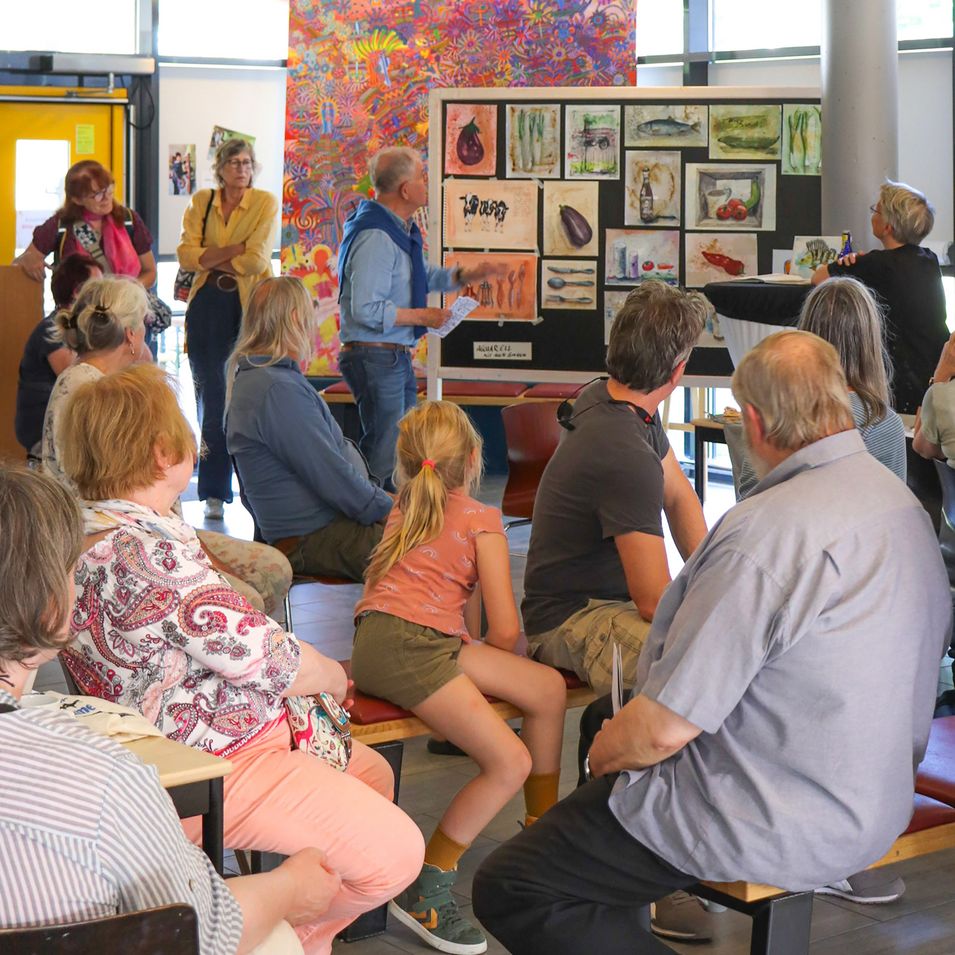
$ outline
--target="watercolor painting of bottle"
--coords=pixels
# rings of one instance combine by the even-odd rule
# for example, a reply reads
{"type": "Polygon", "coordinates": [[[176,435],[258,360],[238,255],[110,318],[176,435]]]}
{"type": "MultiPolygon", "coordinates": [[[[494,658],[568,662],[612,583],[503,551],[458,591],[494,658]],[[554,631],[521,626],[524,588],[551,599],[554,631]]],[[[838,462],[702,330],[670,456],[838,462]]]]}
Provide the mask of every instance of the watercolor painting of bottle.
{"type": "Polygon", "coordinates": [[[681,155],[679,151],[627,150],[625,154],[625,198],[624,225],[647,225],[671,228],[678,227],[680,222],[682,193],[681,164],[681,155]]]}

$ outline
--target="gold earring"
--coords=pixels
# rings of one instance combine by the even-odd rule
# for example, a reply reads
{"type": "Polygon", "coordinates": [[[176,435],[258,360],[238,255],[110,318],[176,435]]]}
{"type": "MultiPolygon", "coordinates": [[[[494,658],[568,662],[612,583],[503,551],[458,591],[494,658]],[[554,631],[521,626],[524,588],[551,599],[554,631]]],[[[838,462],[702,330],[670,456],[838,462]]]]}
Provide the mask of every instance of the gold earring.
{"type": "Polygon", "coordinates": [[[132,342],[129,342],[129,348],[131,356],[134,357],[136,356],[136,351],[134,347],[132,342]]]}

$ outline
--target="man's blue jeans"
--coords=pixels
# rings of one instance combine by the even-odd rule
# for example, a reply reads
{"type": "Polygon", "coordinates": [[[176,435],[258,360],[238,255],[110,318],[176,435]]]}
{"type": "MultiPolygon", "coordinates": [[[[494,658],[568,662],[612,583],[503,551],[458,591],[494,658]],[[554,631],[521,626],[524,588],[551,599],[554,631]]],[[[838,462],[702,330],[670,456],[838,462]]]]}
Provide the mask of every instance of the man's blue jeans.
{"type": "Polygon", "coordinates": [[[361,424],[360,450],[365,457],[370,471],[385,490],[394,491],[393,473],[399,419],[416,404],[416,382],[409,352],[356,345],[339,353],[339,369],[355,398],[361,424]]]}

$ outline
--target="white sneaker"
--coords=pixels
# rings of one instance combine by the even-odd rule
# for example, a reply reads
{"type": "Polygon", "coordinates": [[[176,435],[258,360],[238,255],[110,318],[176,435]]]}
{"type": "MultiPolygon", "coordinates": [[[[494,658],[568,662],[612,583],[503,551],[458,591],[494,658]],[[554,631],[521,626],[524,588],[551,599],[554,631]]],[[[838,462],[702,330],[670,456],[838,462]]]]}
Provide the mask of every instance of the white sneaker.
{"type": "Polygon", "coordinates": [[[204,515],[206,519],[215,520],[223,520],[224,516],[224,502],[219,499],[210,497],[205,500],[204,515]]]}
{"type": "Polygon", "coordinates": [[[860,904],[886,904],[898,900],[905,893],[905,882],[901,879],[892,877],[879,870],[866,870],[842,880],[816,889],[817,894],[834,896],[860,904]]]}

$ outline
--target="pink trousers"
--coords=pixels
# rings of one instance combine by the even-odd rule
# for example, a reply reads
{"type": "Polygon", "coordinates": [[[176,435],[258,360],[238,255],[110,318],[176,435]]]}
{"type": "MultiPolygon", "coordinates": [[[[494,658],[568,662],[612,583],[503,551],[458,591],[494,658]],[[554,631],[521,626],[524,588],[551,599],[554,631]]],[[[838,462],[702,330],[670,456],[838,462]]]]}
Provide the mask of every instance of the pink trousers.
{"type": "MultiPolygon", "coordinates": [[[[404,812],[391,802],[394,784],[392,769],[382,757],[356,740],[347,772],[336,771],[318,758],[291,749],[288,725],[283,722],[229,757],[235,768],[224,780],[224,835],[226,847],[276,852],[289,855],[305,847],[317,847],[326,853],[328,867],[341,874],[341,890],[321,920],[296,929],[307,955],[329,953],[334,936],[361,914],[389,901],[418,876],[423,862],[424,845],[420,830],[404,812]]],[[[198,844],[202,833],[198,816],[182,823],[188,837],[198,844]]]]}

